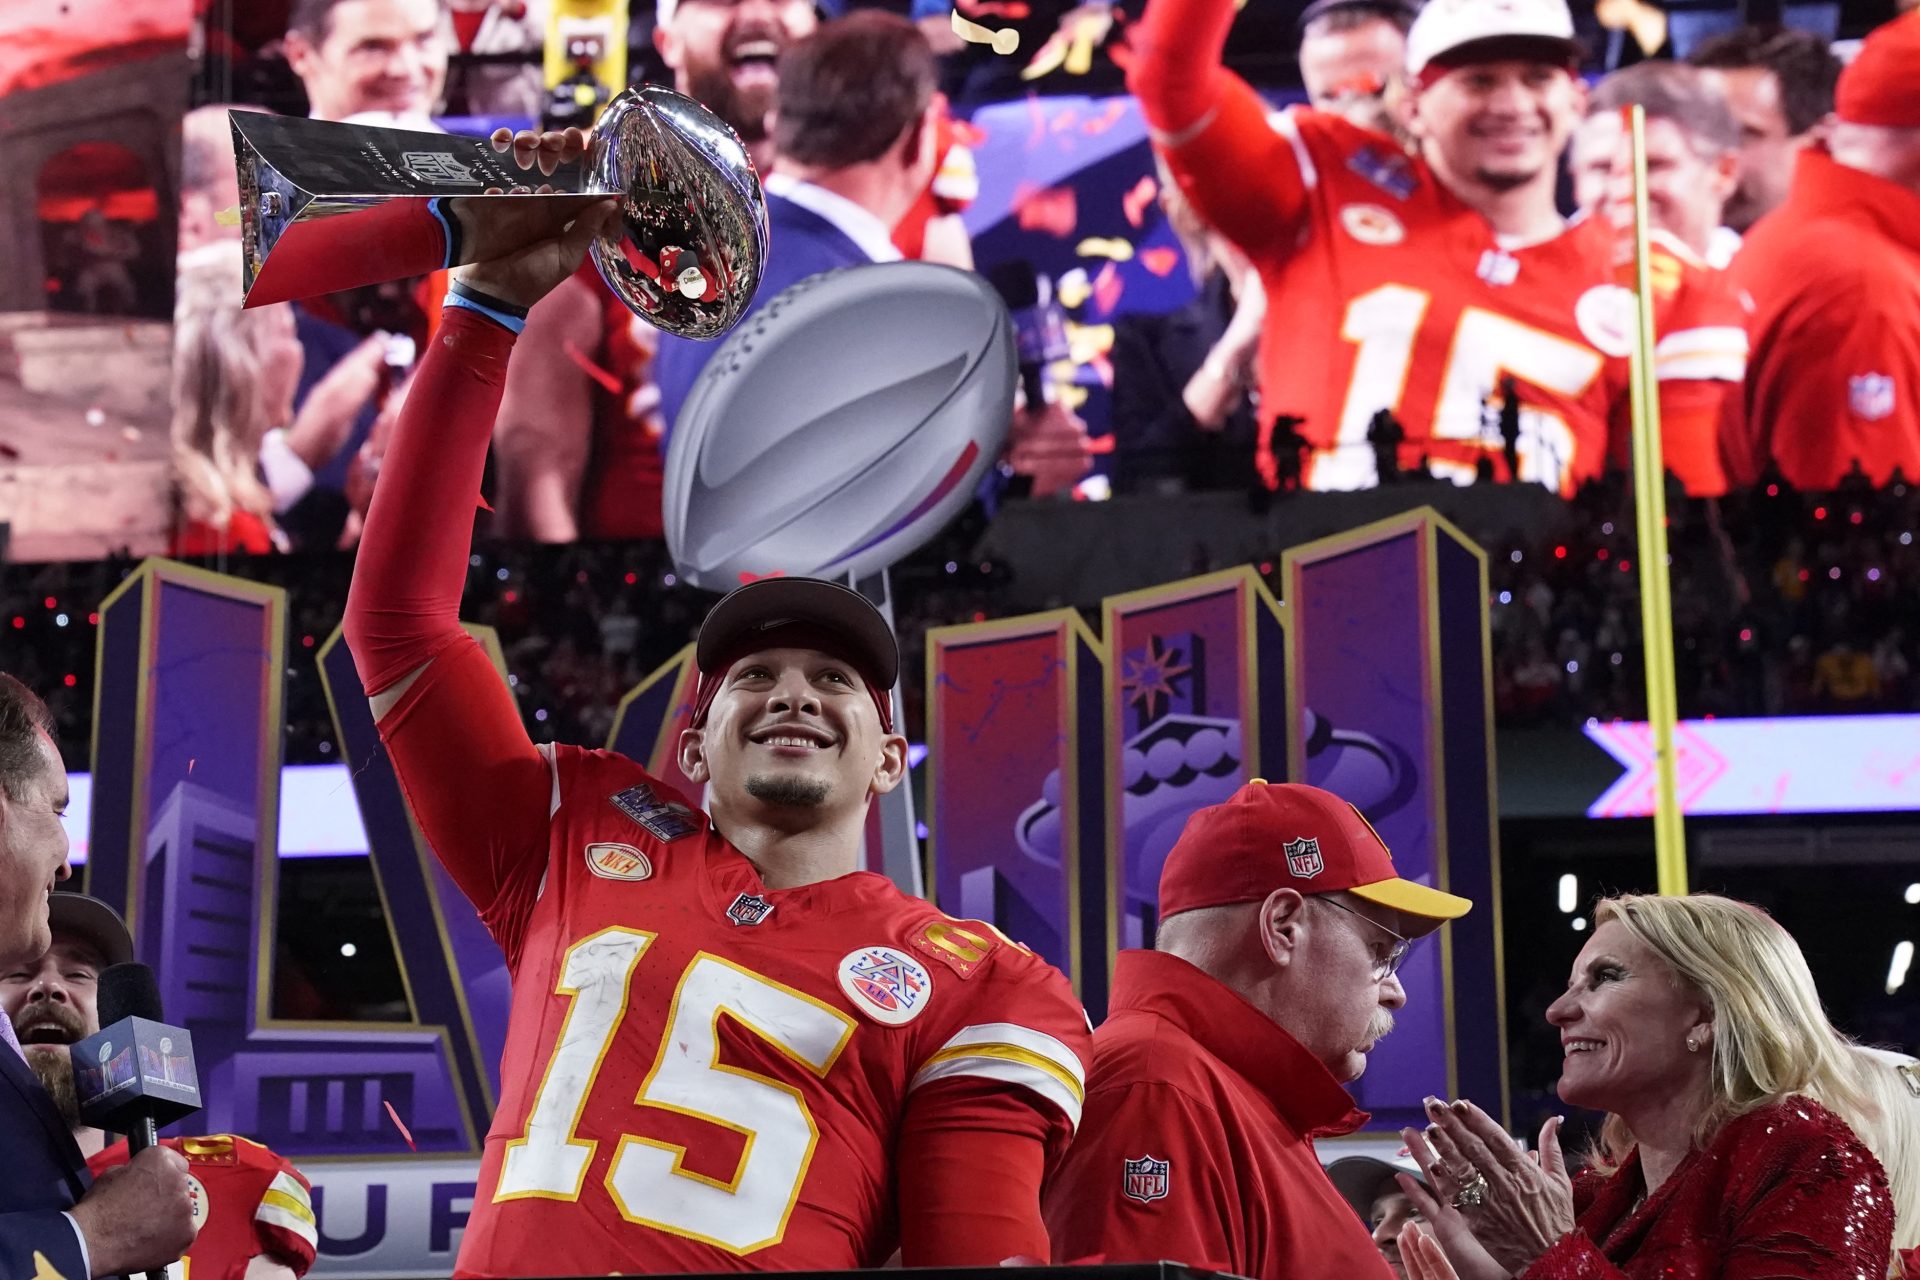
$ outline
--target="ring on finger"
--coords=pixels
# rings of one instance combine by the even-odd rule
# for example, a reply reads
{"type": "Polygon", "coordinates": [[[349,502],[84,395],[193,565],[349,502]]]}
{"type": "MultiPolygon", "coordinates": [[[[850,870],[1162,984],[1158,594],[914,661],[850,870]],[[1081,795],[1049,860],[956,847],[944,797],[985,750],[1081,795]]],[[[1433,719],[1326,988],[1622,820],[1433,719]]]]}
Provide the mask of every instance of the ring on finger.
{"type": "Polygon", "coordinates": [[[1469,1177],[1459,1181],[1459,1188],[1450,1201],[1454,1209],[1476,1208],[1484,1204],[1489,1186],[1488,1180],[1476,1168],[1469,1177]]]}

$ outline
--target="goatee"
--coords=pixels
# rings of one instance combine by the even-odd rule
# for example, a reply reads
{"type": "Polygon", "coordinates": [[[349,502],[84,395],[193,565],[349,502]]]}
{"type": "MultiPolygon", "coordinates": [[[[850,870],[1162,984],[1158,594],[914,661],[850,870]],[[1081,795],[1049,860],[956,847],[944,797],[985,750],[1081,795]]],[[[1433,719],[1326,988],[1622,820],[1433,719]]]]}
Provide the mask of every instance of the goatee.
{"type": "Polygon", "coordinates": [[[814,808],[825,804],[830,792],[829,784],[822,780],[786,775],[755,775],[748,778],[746,789],[749,795],[766,804],[800,808],[814,808]]]}

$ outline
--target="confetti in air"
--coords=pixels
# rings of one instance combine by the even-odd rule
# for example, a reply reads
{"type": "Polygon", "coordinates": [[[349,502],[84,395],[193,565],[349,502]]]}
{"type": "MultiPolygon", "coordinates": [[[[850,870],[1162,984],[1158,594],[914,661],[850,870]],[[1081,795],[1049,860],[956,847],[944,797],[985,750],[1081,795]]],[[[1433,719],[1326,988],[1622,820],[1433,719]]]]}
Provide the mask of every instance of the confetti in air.
{"type": "Polygon", "coordinates": [[[407,1144],[410,1150],[418,1150],[415,1141],[407,1127],[401,1120],[390,1101],[383,1099],[382,1103],[389,1117],[407,1144]]]}
{"type": "Polygon", "coordinates": [[[966,19],[956,8],[951,15],[952,30],[966,42],[988,44],[997,55],[1008,56],[1016,52],[1019,46],[1019,31],[1008,29],[995,31],[966,19]]]}

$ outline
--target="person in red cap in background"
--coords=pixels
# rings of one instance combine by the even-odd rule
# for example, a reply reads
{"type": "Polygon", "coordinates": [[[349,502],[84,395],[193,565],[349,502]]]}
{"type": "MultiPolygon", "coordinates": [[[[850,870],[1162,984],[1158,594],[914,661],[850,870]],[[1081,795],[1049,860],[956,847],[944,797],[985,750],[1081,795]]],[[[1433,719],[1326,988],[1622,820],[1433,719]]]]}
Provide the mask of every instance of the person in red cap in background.
{"type": "Polygon", "coordinates": [[[1722,432],[1730,478],[1750,484],[1773,467],[1797,489],[1830,490],[1857,467],[1874,484],[1920,479],[1920,13],[1909,13],[1871,32],[1840,78],[1825,144],[1801,152],[1787,202],[1755,226],[1732,267],[1737,282],[1750,292],[1757,306],[1749,327],[1751,356],[1738,414],[1722,432]]]}
{"type": "Polygon", "coordinates": [[[1319,787],[1254,781],[1190,819],[1161,870],[1157,950],[1121,952],[1114,977],[1110,1016],[1094,1035],[1094,1061],[1080,1136],[1047,1189],[1045,1204],[1056,1262],[1102,1255],[1107,1262],[1169,1260],[1271,1280],[1393,1280],[1372,1238],[1322,1169],[1312,1139],[1352,1131],[1368,1120],[1342,1086],[1364,1073],[1368,1056],[1406,1000],[1395,972],[1413,942],[1470,910],[1472,902],[1398,877],[1385,844],[1353,806],[1319,787]]]}

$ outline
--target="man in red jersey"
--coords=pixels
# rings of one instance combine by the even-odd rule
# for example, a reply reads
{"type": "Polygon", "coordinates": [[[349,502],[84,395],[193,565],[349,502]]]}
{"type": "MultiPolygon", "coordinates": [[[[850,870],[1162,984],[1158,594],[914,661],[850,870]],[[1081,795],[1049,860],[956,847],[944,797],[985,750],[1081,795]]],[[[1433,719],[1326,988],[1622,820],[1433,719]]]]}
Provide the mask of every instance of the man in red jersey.
{"type": "Polygon", "coordinates": [[[1411,943],[1470,910],[1471,901],[1398,877],[1387,848],[1356,808],[1321,788],[1255,780],[1190,819],[1160,873],[1157,949],[1123,952],[1116,967],[1111,1015],[1096,1033],[1084,1131],[1046,1191],[1056,1261],[1100,1255],[1110,1262],[1170,1260],[1264,1280],[1393,1280],[1370,1234],[1321,1167],[1312,1139],[1352,1132],[1368,1120],[1342,1086],[1364,1074],[1368,1055],[1407,999],[1396,972],[1411,943]]]}
{"type": "MultiPolygon", "coordinates": [[[[196,1236],[185,1254],[186,1276],[191,1280],[297,1280],[315,1261],[317,1229],[307,1180],[290,1164],[265,1146],[231,1134],[163,1139],[161,1144],[185,1157],[193,1200],[196,1236]]],[[[132,941],[121,918],[104,902],[75,893],[55,893],[48,899],[52,946],[38,961],[0,974],[0,1003],[21,1041],[30,1065],[63,1115],[95,1178],[128,1162],[129,1148],[124,1140],[108,1146],[106,1134],[80,1121],[69,1046],[98,1031],[97,976],[106,966],[133,959],[132,941]]]]}
{"type": "MultiPolygon", "coordinates": [[[[1088,1029],[1060,973],[983,924],[956,922],[857,866],[869,802],[906,779],[906,740],[894,730],[889,694],[899,663],[892,631],[860,596],[814,579],[770,579],[741,589],[717,605],[700,631],[697,713],[677,746],[680,769],[706,791],[707,812],[631,760],[608,752],[531,745],[509,691],[458,621],[470,522],[518,313],[569,276],[610,206],[585,212],[561,238],[456,273],[456,291],[392,438],[356,562],[345,631],[397,772],[423,834],[504,949],[514,984],[500,1099],[457,1268],[466,1276],[849,1268],[882,1264],[899,1244],[907,1265],[994,1263],[1048,1252],[1037,1189],[1078,1123],[1088,1029]]],[[[584,144],[576,131],[516,140],[515,158],[547,167],[584,144]]]]}
{"type": "MultiPolygon", "coordinates": [[[[1601,219],[1567,225],[1554,204],[1558,157],[1582,110],[1571,19],[1562,0],[1429,0],[1408,36],[1411,126],[1420,151],[1408,156],[1390,139],[1312,110],[1296,109],[1273,118],[1250,88],[1220,65],[1232,0],[1150,0],[1134,38],[1136,56],[1129,75],[1160,149],[1201,216],[1244,249],[1262,274],[1272,317],[1259,358],[1263,435],[1279,414],[1300,415],[1312,449],[1306,483],[1322,489],[1365,487],[1379,479],[1368,429],[1384,409],[1405,428],[1396,461],[1466,483],[1484,472],[1568,492],[1605,468],[1610,435],[1626,430],[1632,306],[1616,277],[1614,230],[1601,219]],[[1518,476],[1507,476],[1500,435],[1486,407],[1511,379],[1521,400],[1518,476]]],[[[1661,383],[1667,430],[1691,430],[1689,414],[1710,425],[1744,364],[1732,359],[1706,378],[1684,363],[1661,383]],[[1678,387],[1708,383],[1708,395],[1672,395],[1678,387]]],[[[1719,316],[1682,295],[1667,305],[1661,332],[1691,352],[1703,327],[1738,337],[1739,315],[1719,316]]],[[[1272,485],[1276,466],[1264,445],[1258,462],[1272,485]]]]}
{"type": "Polygon", "coordinates": [[[1754,354],[1736,424],[1725,435],[1729,468],[1737,480],[1752,481],[1773,466],[1796,488],[1833,489],[1857,465],[1874,484],[1886,484],[1897,472],[1910,482],[1920,478],[1920,14],[1909,14],[1872,31],[1855,60],[1841,74],[1826,144],[1801,150],[1786,203],[1755,225],[1731,270],[1757,303],[1751,330],[1754,354]]]}
{"type": "MultiPolygon", "coordinates": [[[[496,432],[498,479],[495,507],[505,533],[542,542],[569,542],[581,538],[657,538],[662,536],[663,441],[666,429],[653,370],[658,332],[617,300],[588,263],[553,291],[531,313],[515,354],[496,432]]],[[[776,164],[772,125],[780,54],[819,27],[814,0],[661,0],[652,38],[679,91],[701,101],[739,135],[763,178],[776,164]]]]}

